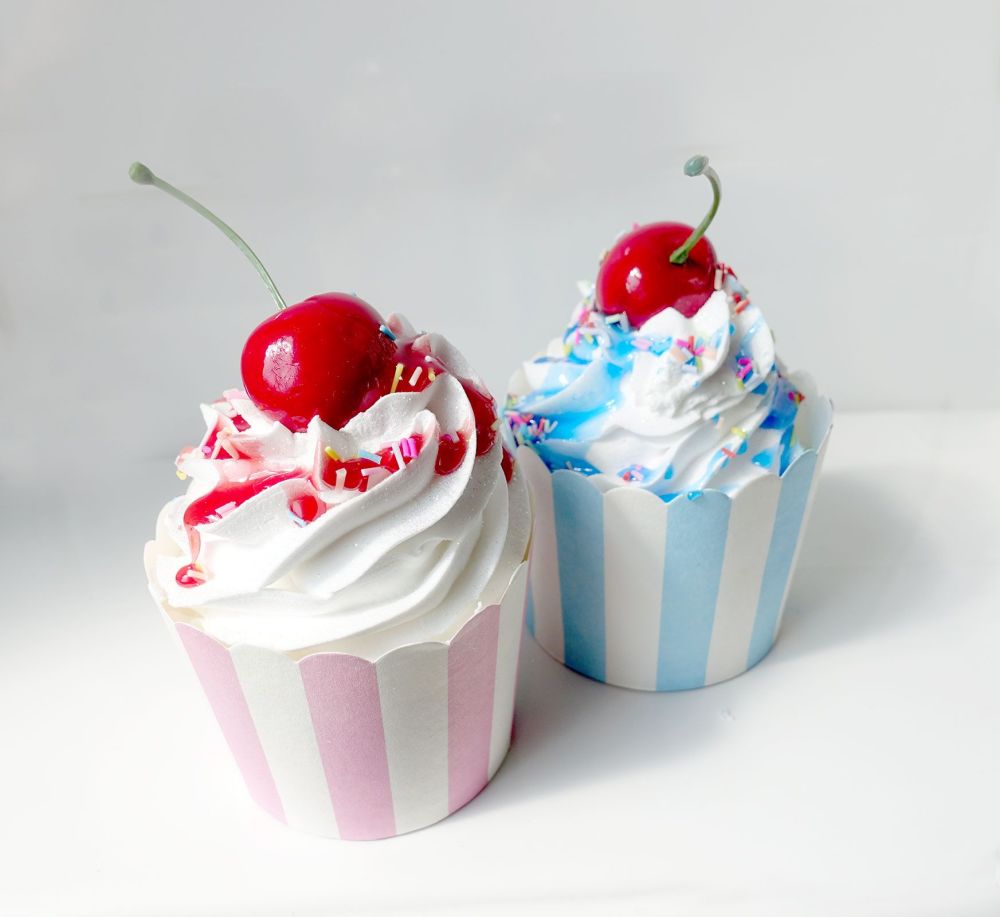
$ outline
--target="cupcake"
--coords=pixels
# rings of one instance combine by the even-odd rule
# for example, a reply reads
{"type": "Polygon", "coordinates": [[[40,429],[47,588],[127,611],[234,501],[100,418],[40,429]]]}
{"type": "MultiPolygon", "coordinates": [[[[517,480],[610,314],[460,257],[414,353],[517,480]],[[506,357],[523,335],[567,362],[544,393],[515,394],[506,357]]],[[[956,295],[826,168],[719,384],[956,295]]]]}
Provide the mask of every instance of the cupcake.
{"type": "MultiPolygon", "coordinates": [[[[182,451],[175,464],[187,491],[164,506],[144,555],[150,591],[196,672],[252,797],[269,813],[291,826],[326,836],[359,839],[384,838],[431,825],[471,800],[496,772],[509,746],[526,583],[531,516],[524,478],[501,442],[494,402],[463,356],[440,335],[419,333],[401,316],[382,317],[352,294],[324,294],[287,308],[263,267],[240,240],[280,307],[251,333],[242,352],[242,385],[202,408],[206,432],[198,445],[182,451]]],[[[132,177],[183,197],[143,167],[135,166],[132,177]]]]}
{"type": "Polygon", "coordinates": [[[730,266],[720,262],[704,233],[719,206],[720,184],[706,157],[695,157],[684,166],[687,175],[707,175],[714,191],[711,210],[698,228],[661,222],[632,229],[604,255],[595,284],[585,286],[565,332],[512,377],[504,414],[517,445],[517,458],[531,489],[536,517],[527,614],[528,627],[545,650],[567,666],[594,679],[630,688],[661,691],[693,688],[732,678],[756,664],[774,644],[832,421],[832,405],[804,374],[789,373],[776,356],[773,335],[764,315],[730,266]]]}

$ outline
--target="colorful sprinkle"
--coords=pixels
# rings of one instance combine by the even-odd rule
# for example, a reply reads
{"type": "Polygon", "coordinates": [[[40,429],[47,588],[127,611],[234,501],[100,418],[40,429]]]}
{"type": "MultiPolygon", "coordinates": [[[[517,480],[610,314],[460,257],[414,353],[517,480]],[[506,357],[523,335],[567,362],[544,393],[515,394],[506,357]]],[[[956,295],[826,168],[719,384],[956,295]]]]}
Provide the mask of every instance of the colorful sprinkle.
{"type": "Polygon", "coordinates": [[[400,382],[404,366],[402,363],[397,363],[396,366],[390,390],[390,393],[395,393],[400,382]]]}
{"type": "Polygon", "coordinates": [[[332,447],[328,446],[324,450],[325,454],[333,461],[341,461],[340,457],[336,451],[332,447]]]}
{"type": "Polygon", "coordinates": [[[397,339],[395,334],[384,324],[379,325],[379,331],[391,340],[394,341],[397,339]]]}

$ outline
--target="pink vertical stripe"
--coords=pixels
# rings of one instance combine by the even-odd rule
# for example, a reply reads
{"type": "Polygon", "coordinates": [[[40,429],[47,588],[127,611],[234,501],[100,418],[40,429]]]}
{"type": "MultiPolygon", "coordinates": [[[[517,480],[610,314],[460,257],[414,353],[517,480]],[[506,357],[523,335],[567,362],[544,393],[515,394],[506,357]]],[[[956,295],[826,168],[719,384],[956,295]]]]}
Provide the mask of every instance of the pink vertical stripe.
{"type": "Polygon", "coordinates": [[[194,627],[179,622],[176,626],[179,635],[253,799],[266,811],[282,822],[286,821],[283,807],[234,666],[226,648],[194,627]]]}
{"type": "Polygon", "coordinates": [[[500,605],[495,605],[483,610],[466,625],[448,648],[448,730],[449,812],[454,812],[478,794],[488,782],[488,774],[499,627],[500,605]]]}
{"type": "Polygon", "coordinates": [[[345,654],[324,653],[305,657],[299,665],[339,831],[341,838],[363,840],[394,836],[396,829],[376,671],[373,663],[345,654]]]}

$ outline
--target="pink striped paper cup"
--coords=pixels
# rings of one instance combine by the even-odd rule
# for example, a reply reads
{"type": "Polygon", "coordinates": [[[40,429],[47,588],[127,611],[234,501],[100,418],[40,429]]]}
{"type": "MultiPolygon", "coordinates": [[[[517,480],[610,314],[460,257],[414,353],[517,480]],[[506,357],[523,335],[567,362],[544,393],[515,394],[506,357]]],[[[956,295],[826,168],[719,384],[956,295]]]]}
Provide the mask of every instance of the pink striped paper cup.
{"type": "Polygon", "coordinates": [[[170,614],[170,609],[159,603],[188,656],[253,799],[280,822],[314,834],[356,840],[387,838],[429,826],[465,805],[483,789],[502,763],[510,744],[528,565],[520,564],[499,603],[481,609],[446,643],[426,642],[397,647],[374,661],[341,652],[317,652],[296,660],[281,652],[248,645],[228,646],[170,614]]]}

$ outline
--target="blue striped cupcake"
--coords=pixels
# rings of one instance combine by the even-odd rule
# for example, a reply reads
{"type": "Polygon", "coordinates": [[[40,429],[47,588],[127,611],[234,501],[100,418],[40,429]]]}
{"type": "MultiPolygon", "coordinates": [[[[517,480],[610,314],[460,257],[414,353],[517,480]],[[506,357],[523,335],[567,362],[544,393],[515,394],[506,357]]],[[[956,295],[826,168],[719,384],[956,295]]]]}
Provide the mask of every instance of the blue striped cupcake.
{"type": "MultiPolygon", "coordinates": [[[[805,376],[787,373],[777,359],[770,327],[731,268],[719,263],[703,235],[706,221],[696,230],[671,222],[638,228],[618,242],[605,258],[595,287],[585,287],[565,333],[512,377],[504,413],[535,502],[535,524],[528,604],[528,628],[546,651],[572,669],[597,680],[635,689],[666,691],[699,687],[734,677],[756,664],[774,644],[832,422],[832,406],[805,376]],[[663,257],[664,271],[683,270],[684,299],[656,309],[640,298],[647,291],[628,278],[644,277],[659,295],[678,279],[668,273],[662,284],[641,261],[652,230],[653,245],[686,238],[693,265],[663,257]]],[[[695,174],[708,174],[718,198],[717,178],[702,159],[695,174]]]]}

